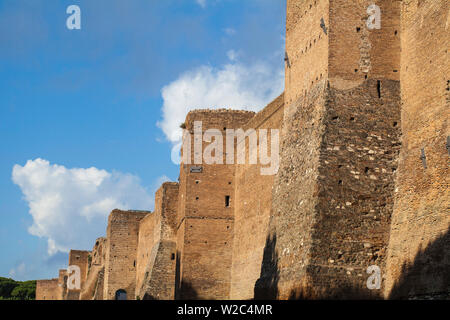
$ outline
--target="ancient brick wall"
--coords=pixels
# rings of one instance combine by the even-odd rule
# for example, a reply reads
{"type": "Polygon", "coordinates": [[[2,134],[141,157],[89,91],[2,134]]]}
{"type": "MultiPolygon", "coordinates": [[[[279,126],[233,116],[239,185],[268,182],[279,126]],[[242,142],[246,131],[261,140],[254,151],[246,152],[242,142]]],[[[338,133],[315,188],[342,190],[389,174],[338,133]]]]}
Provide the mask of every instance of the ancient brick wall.
{"type": "Polygon", "coordinates": [[[150,297],[154,299],[170,299],[174,297],[175,276],[176,230],[176,219],[178,204],[178,183],[170,182],[165,182],[158,190],[155,195],[155,211],[143,219],[140,224],[138,249],[137,254],[137,273],[136,284],[138,289],[136,293],[139,298],[150,297]],[[162,292],[154,292],[159,287],[162,292]]]}
{"type": "MultiPolygon", "coordinates": [[[[81,291],[85,284],[87,276],[87,272],[89,267],[89,263],[90,251],[74,250],[70,250],[69,255],[69,266],[78,266],[80,269],[80,289],[67,289],[67,295],[66,300],[79,300],[81,291]]],[[[72,275],[74,274],[72,271],[72,275]]]]}
{"type": "MultiPolygon", "coordinates": [[[[230,291],[234,206],[234,165],[224,164],[186,164],[182,162],[180,168],[180,199],[178,233],[185,236],[177,242],[177,294],[179,298],[194,299],[228,299],[230,291]],[[201,172],[192,171],[191,168],[201,166],[201,172]]],[[[224,110],[198,110],[189,112],[186,118],[186,128],[191,134],[191,150],[192,160],[195,156],[194,139],[194,121],[202,121],[203,134],[208,129],[219,129],[225,140],[225,129],[239,129],[255,114],[251,112],[224,110]]],[[[203,151],[209,143],[202,141],[203,151]]],[[[224,156],[221,162],[225,163],[224,156]]]]}
{"type": "Polygon", "coordinates": [[[68,280],[67,270],[63,269],[61,269],[60,271],[59,269],[58,283],[59,291],[58,296],[58,300],[66,300],[67,294],[67,278],[68,280]]]}
{"type": "Polygon", "coordinates": [[[401,34],[402,42],[401,87],[402,95],[402,128],[403,134],[397,179],[396,200],[392,222],[390,243],[388,249],[388,264],[385,295],[392,298],[415,298],[448,297],[450,292],[450,280],[448,274],[450,267],[450,252],[449,229],[450,224],[449,203],[449,152],[446,146],[450,131],[448,122],[449,118],[450,84],[449,42],[450,36],[449,1],[441,0],[403,1],[401,16],[402,20],[401,34]]]}
{"type": "Polygon", "coordinates": [[[147,268],[140,294],[143,300],[173,300],[175,297],[175,281],[176,259],[176,242],[171,240],[159,240],[153,248],[149,260],[149,264],[147,268]]]}
{"type": "MultiPolygon", "coordinates": [[[[153,247],[157,244],[160,239],[161,230],[160,227],[160,216],[157,216],[155,212],[149,214],[140,222],[139,231],[139,236],[137,254],[136,289],[137,287],[136,294],[137,296],[142,297],[140,291],[142,287],[145,276],[146,269],[150,258],[153,247]]],[[[158,197],[155,197],[155,209],[158,205],[158,197]]]]}
{"type": "Polygon", "coordinates": [[[138,245],[139,225],[141,220],[151,212],[145,211],[123,211],[115,209],[111,213],[108,220],[107,235],[107,244],[105,268],[104,293],[103,298],[107,300],[115,300],[117,290],[125,290],[128,300],[134,300],[135,296],[136,280],[137,247],[138,245]]]}
{"type": "Polygon", "coordinates": [[[330,0],[329,43],[329,80],[332,87],[343,89],[355,87],[362,84],[365,79],[375,79],[400,80],[400,0],[367,0],[359,1],[337,0],[330,0]],[[379,6],[380,10],[381,23],[380,28],[369,29],[366,24],[369,17],[367,10],[373,4],[379,6]]]}
{"type": "Polygon", "coordinates": [[[284,97],[286,105],[290,105],[311,90],[315,83],[327,77],[328,67],[328,51],[329,43],[328,39],[329,19],[329,0],[305,1],[287,0],[286,40],[286,50],[288,61],[285,70],[285,90],[284,97]]]}
{"type": "Polygon", "coordinates": [[[97,239],[93,248],[89,256],[90,256],[88,266],[87,277],[85,282],[81,289],[80,300],[90,300],[94,299],[98,288],[101,287],[103,288],[103,283],[99,283],[102,281],[102,276],[101,276],[104,271],[105,259],[105,253],[104,248],[106,244],[106,238],[101,237],[97,239]]]}
{"type": "MultiPolygon", "coordinates": [[[[398,27],[400,17],[395,18],[398,2],[377,1],[383,11],[394,10],[385,18],[386,28],[374,31],[363,30],[368,16],[366,11],[369,2],[329,1],[329,18],[325,22],[329,52],[325,62],[328,73],[322,79],[318,76],[316,82],[310,81],[311,86],[302,95],[300,86],[286,86],[286,91],[291,90],[290,96],[300,97],[285,107],[280,171],[275,180],[270,227],[261,270],[255,293],[256,297],[282,298],[340,298],[362,296],[379,296],[380,290],[370,292],[365,286],[365,270],[372,264],[384,269],[384,250],[388,240],[390,220],[393,204],[394,179],[400,134],[400,88],[393,68],[398,68],[399,38],[394,29],[398,27]],[[390,57],[390,63],[375,57],[390,57]]],[[[287,42],[301,51],[304,43],[310,36],[287,32],[287,42]]],[[[306,83],[309,74],[297,73],[298,81],[306,83]]],[[[288,1],[288,9],[294,7],[294,1],[288,1]]],[[[288,20],[287,30],[292,29],[288,20]]],[[[286,78],[290,74],[287,65],[286,78]]],[[[319,60],[317,66],[324,62],[319,60]]]]}
{"type": "Polygon", "coordinates": [[[36,285],[36,300],[61,300],[59,299],[60,295],[60,292],[58,284],[58,279],[53,279],[49,280],[37,280],[36,285]]]}
{"type": "MultiPolygon", "coordinates": [[[[250,164],[248,160],[249,148],[249,139],[239,140],[239,144],[245,144],[247,164],[237,164],[235,175],[235,203],[234,216],[235,222],[234,227],[232,277],[230,299],[253,299],[255,283],[260,276],[263,253],[266,242],[271,206],[273,180],[275,175],[261,175],[260,164],[250,164]]],[[[254,129],[259,136],[259,129],[281,129],[284,101],[281,95],[253,117],[244,127],[245,131],[254,129]]],[[[259,150],[259,138],[257,147],[259,150]]]]}

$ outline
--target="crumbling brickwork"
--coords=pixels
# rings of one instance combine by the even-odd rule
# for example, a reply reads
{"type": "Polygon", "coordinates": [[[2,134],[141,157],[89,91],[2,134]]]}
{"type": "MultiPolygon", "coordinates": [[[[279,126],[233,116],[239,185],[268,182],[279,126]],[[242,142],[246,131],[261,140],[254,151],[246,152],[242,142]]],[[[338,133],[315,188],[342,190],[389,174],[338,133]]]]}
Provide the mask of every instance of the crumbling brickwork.
{"type": "Polygon", "coordinates": [[[175,293],[175,276],[176,254],[176,217],[178,205],[178,183],[173,183],[165,182],[156,193],[155,198],[155,211],[147,216],[141,221],[139,231],[139,240],[137,256],[137,275],[136,279],[137,289],[137,297],[144,299],[174,299],[175,293]]]}
{"type": "Polygon", "coordinates": [[[80,300],[98,300],[102,299],[103,293],[103,278],[105,262],[105,253],[104,248],[106,244],[106,238],[101,237],[97,239],[92,251],[91,252],[88,259],[88,268],[86,281],[82,287],[82,290],[80,296],[80,300]]]}
{"type": "Polygon", "coordinates": [[[107,243],[104,284],[104,292],[103,297],[107,300],[114,300],[119,290],[123,290],[126,294],[127,299],[131,300],[135,300],[137,251],[138,243],[139,226],[140,222],[150,211],[129,211],[113,210],[110,215],[108,220],[107,235],[107,243]]]}
{"type": "MultiPolygon", "coordinates": [[[[400,22],[400,16],[395,14],[398,10],[398,2],[379,1],[382,12],[389,12],[385,18],[386,27],[369,34],[360,24],[368,18],[366,9],[371,3],[329,0],[327,6],[319,2],[312,6],[304,2],[304,7],[296,5],[296,1],[288,1],[288,6],[295,7],[299,15],[312,16],[316,20],[328,8],[328,29],[326,21],[322,36],[329,46],[313,47],[314,41],[310,41],[310,50],[329,50],[324,62],[328,71],[324,77],[317,76],[302,94],[303,87],[286,83],[286,92],[297,100],[285,108],[280,171],[275,181],[270,232],[267,236],[270,249],[264,257],[261,276],[256,289],[264,297],[285,299],[290,298],[347,298],[375,295],[365,287],[365,270],[371,265],[376,265],[384,270],[384,252],[387,245],[393,203],[394,175],[399,147],[400,129],[400,86],[396,79],[399,66],[398,55],[388,53],[398,51],[399,39],[393,30],[400,22]],[[360,43],[364,43],[371,50],[363,51],[360,43]],[[367,68],[360,69],[363,59],[367,68]],[[381,56],[388,60],[377,59],[381,56]],[[372,60],[371,55],[378,57],[372,60]]],[[[297,52],[303,50],[302,43],[311,36],[295,30],[302,18],[294,27],[287,25],[287,41],[297,52]]],[[[295,63],[286,64],[286,74],[295,63]]]]}
{"type": "Polygon", "coordinates": [[[80,265],[82,291],[67,290],[67,272],[61,269],[59,279],[38,281],[36,295],[38,299],[124,299],[159,299],[250,299],[443,298],[450,298],[449,179],[450,134],[448,124],[450,90],[448,49],[449,29],[449,2],[444,0],[316,0],[287,0],[285,75],[285,92],[258,113],[235,110],[196,110],[189,112],[182,127],[186,129],[179,182],[164,183],[156,193],[154,212],[113,210],[109,217],[106,237],[97,239],[92,251],[71,251],[69,264],[80,265]],[[258,132],[280,129],[279,171],[272,175],[261,175],[262,165],[249,163],[253,150],[261,147],[258,132]],[[368,289],[368,267],[379,268],[381,275],[379,287],[368,289]],[[226,132],[241,129],[249,136],[233,139],[232,150],[226,150],[226,132]],[[211,155],[216,162],[204,159],[215,142],[223,143],[223,155],[217,149],[211,155]],[[238,150],[245,145],[245,164],[238,163],[238,150]],[[204,138],[208,129],[217,129],[211,141],[204,138]],[[373,25],[376,11],[381,15],[380,25],[373,25]],[[256,145],[252,148],[252,129],[256,134],[256,145]],[[194,147],[196,141],[203,147],[201,151],[194,147]]]}

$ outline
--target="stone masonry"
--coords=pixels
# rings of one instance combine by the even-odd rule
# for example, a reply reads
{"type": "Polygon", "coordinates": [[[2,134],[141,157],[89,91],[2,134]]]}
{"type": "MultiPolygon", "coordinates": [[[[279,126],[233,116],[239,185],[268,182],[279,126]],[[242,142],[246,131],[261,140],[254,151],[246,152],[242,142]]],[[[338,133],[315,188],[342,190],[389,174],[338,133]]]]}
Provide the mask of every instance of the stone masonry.
{"type": "MultiPolygon", "coordinates": [[[[445,0],[287,0],[285,78],[285,91],[258,113],[227,109],[190,111],[181,127],[185,128],[183,155],[178,182],[165,182],[156,193],[154,212],[113,210],[109,217],[105,237],[97,239],[92,251],[70,251],[68,264],[79,266],[81,273],[81,289],[68,290],[67,282],[70,275],[66,270],[60,270],[58,279],[37,281],[36,300],[195,299],[450,299],[450,205],[449,182],[450,132],[448,124],[450,105],[449,21],[450,3],[445,0]],[[261,175],[262,165],[248,163],[255,148],[261,148],[261,139],[251,140],[267,129],[280,129],[279,168],[275,175],[261,175]],[[212,128],[224,137],[229,129],[242,129],[245,135],[243,139],[234,138],[233,154],[213,152],[216,162],[187,162],[189,154],[193,160],[203,159],[193,144],[198,141],[206,151],[216,142],[201,137],[212,128]],[[370,289],[367,285],[369,267],[380,271],[380,287],[370,289]],[[245,164],[225,161],[231,155],[235,160],[241,147],[245,147],[245,164]],[[381,18],[379,28],[369,26],[374,14],[378,8],[381,18]]],[[[277,152],[269,142],[269,153],[277,152]]]]}

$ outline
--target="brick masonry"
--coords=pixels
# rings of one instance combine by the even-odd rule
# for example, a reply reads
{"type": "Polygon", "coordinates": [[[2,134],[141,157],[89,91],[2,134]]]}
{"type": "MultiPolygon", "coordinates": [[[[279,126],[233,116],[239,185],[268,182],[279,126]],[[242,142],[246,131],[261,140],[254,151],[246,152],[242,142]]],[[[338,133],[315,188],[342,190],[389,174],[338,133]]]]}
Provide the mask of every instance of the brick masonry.
{"type": "MultiPolygon", "coordinates": [[[[242,164],[181,163],[178,183],[164,183],[156,193],[154,212],[113,210],[110,215],[105,238],[98,238],[92,251],[71,251],[69,264],[78,264],[82,271],[82,291],[72,292],[66,288],[67,272],[61,269],[58,279],[38,281],[36,295],[39,300],[68,299],[115,299],[118,292],[126,292],[127,299],[336,299],[359,298],[387,299],[450,298],[449,181],[449,136],[448,117],[450,90],[448,49],[449,29],[449,2],[444,0],[316,0],[287,0],[285,92],[258,113],[235,110],[197,110],[189,112],[183,125],[189,134],[184,138],[191,143],[190,157],[196,158],[194,121],[202,121],[202,132],[215,128],[225,137],[227,129],[281,129],[280,166],[276,176],[260,175],[260,165],[242,164]],[[381,8],[381,29],[367,29],[367,8],[374,3],[381,8]],[[366,283],[368,266],[378,266],[381,272],[381,289],[368,290],[366,283]]],[[[245,146],[248,159],[251,138],[235,141],[234,156],[239,146],[245,146]]],[[[203,150],[211,145],[202,141],[203,150]]]]}

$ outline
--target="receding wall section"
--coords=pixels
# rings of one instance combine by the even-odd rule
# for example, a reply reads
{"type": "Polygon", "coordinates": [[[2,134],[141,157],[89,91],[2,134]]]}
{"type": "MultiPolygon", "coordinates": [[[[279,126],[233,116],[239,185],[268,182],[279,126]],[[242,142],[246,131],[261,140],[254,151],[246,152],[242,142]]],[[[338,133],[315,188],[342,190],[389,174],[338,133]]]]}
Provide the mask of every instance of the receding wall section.
{"type": "Polygon", "coordinates": [[[166,182],[158,189],[155,195],[155,209],[153,213],[149,214],[141,221],[139,229],[139,236],[137,256],[136,298],[141,299],[161,299],[165,300],[174,299],[175,295],[175,276],[176,254],[176,228],[178,201],[178,195],[179,187],[178,183],[166,182]]]}
{"type": "Polygon", "coordinates": [[[403,1],[401,16],[402,20],[401,33],[402,43],[401,82],[402,101],[401,128],[403,132],[402,145],[397,176],[396,199],[392,221],[388,251],[387,271],[385,293],[385,298],[417,298],[424,299],[449,297],[450,287],[449,273],[450,267],[450,189],[449,156],[447,143],[450,132],[449,122],[450,96],[449,86],[450,80],[449,44],[450,34],[450,2],[443,0],[403,1]]]}
{"type": "MultiPolygon", "coordinates": [[[[246,138],[237,142],[244,145],[246,156],[246,164],[240,164],[236,165],[234,193],[235,202],[234,217],[233,261],[232,266],[230,299],[253,299],[255,284],[260,275],[264,249],[268,232],[268,225],[270,215],[274,175],[261,175],[261,164],[249,164],[250,138],[246,138]]],[[[270,132],[273,129],[281,131],[281,126],[283,118],[284,96],[280,96],[258,113],[244,126],[243,130],[250,133],[253,129],[257,138],[259,134],[259,129],[266,129],[270,132]]],[[[259,148],[259,139],[255,147],[259,148]]]]}
{"type": "Polygon", "coordinates": [[[116,300],[118,292],[124,291],[127,295],[119,295],[122,297],[126,296],[130,300],[135,300],[136,280],[136,269],[138,240],[140,221],[151,212],[147,211],[123,211],[115,209],[111,213],[108,220],[108,225],[106,235],[107,240],[106,247],[106,256],[103,298],[107,300],[116,300]]]}
{"type": "MultiPolygon", "coordinates": [[[[234,182],[235,165],[226,163],[225,150],[220,164],[208,164],[204,162],[188,163],[182,162],[180,166],[180,189],[178,219],[178,233],[184,236],[177,243],[177,258],[179,262],[177,269],[177,297],[184,299],[229,299],[230,293],[235,199],[234,200],[234,182]],[[225,196],[231,196],[227,207],[225,201],[225,196]]],[[[254,116],[253,112],[226,110],[196,110],[188,113],[185,123],[186,129],[190,136],[192,162],[196,159],[195,139],[203,139],[201,144],[204,151],[208,144],[203,138],[205,132],[210,129],[217,129],[225,139],[227,129],[240,129],[254,116]],[[194,127],[194,122],[201,122],[201,130],[194,127]],[[201,133],[201,137],[196,136],[195,131],[201,133]]]]}

